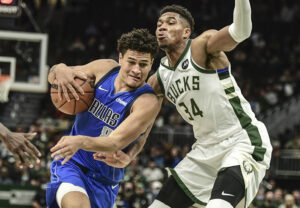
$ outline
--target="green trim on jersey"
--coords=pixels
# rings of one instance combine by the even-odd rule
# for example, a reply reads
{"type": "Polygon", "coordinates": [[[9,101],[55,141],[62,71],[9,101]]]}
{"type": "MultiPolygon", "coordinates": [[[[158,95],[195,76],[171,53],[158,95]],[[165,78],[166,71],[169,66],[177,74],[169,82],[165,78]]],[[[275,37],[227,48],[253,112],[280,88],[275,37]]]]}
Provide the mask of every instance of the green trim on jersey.
{"type": "Polygon", "coordinates": [[[247,203],[247,189],[245,189],[245,201],[244,208],[247,208],[247,205],[246,207],[247,203]]]}
{"type": "Polygon", "coordinates": [[[202,73],[210,74],[214,74],[217,72],[214,70],[205,70],[201,68],[195,63],[194,62],[192,58],[192,55],[190,59],[191,60],[192,66],[198,71],[202,73]]]}
{"type": "Polygon", "coordinates": [[[230,88],[225,89],[225,93],[228,94],[235,92],[235,91],[234,87],[228,87],[230,88]]]}
{"type": "Polygon", "coordinates": [[[226,78],[230,77],[229,71],[227,71],[217,74],[219,75],[219,79],[222,80],[226,79],[226,78]]]}
{"type": "Polygon", "coordinates": [[[193,40],[189,39],[186,47],[180,57],[176,63],[174,67],[167,66],[161,62],[160,64],[166,68],[170,70],[175,71],[177,67],[182,60],[186,54],[188,50],[190,47],[192,41],[193,40]]]}
{"type": "Polygon", "coordinates": [[[185,193],[192,201],[201,205],[205,206],[208,204],[206,203],[201,201],[192,194],[183,182],[179,177],[175,170],[171,168],[168,168],[170,171],[172,175],[176,181],[177,183],[185,193]]]}
{"type": "MultiPolygon", "coordinates": [[[[254,150],[252,154],[252,157],[257,161],[263,161],[265,152],[266,152],[266,148],[262,147],[262,140],[257,127],[252,124],[252,120],[246,113],[243,109],[241,103],[240,98],[236,95],[234,94],[235,90],[233,86],[231,87],[226,88],[223,84],[224,90],[231,105],[235,113],[238,118],[241,125],[243,129],[245,129],[251,142],[251,145],[254,146],[254,150]]],[[[225,79],[230,77],[229,71],[226,71],[218,74],[219,78],[221,81],[225,79]]]]}
{"type": "Polygon", "coordinates": [[[159,72],[159,68],[156,73],[158,82],[163,93],[164,95],[165,93],[165,91],[164,86],[161,79],[159,72]]]}
{"type": "Polygon", "coordinates": [[[257,127],[251,124],[252,120],[251,119],[244,111],[241,105],[241,102],[238,96],[233,98],[229,99],[229,101],[233,108],[235,113],[237,116],[243,129],[245,129],[250,139],[252,145],[255,147],[252,155],[255,160],[258,161],[263,161],[266,150],[265,148],[261,147],[262,145],[262,140],[257,127]]]}

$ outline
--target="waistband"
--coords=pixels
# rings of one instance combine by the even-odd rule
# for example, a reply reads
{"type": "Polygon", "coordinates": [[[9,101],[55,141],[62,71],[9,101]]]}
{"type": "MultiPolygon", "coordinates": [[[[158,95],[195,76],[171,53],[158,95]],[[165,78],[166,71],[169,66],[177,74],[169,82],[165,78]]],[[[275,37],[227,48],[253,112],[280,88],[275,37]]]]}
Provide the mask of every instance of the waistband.
{"type": "Polygon", "coordinates": [[[119,182],[113,181],[106,178],[101,175],[97,172],[87,168],[87,167],[84,166],[75,161],[74,160],[74,164],[80,168],[83,173],[84,174],[89,177],[93,178],[95,180],[105,185],[111,185],[113,186],[119,184],[119,182]]]}

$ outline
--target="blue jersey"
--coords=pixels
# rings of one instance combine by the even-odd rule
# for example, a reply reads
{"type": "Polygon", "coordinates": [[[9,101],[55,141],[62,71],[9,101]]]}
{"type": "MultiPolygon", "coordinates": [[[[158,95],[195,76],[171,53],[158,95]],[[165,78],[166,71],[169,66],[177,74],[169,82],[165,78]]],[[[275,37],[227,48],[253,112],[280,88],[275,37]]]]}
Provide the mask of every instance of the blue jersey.
{"type": "MultiPolygon", "coordinates": [[[[130,113],[131,106],[140,95],[147,93],[154,93],[153,89],[147,84],[135,90],[131,91],[115,93],[114,83],[120,68],[119,66],[109,72],[96,84],[94,100],[88,110],[77,115],[73,126],[70,135],[83,135],[95,137],[102,136],[108,136],[110,132],[114,130],[130,113]]],[[[83,151],[85,150],[80,150],[71,158],[76,162],[94,172],[104,180],[108,182],[117,183],[123,179],[124,173],[123,168],[115,168],[107,165],[103,162],[99,161],[93,159],[93,152],[83,151]]]]}

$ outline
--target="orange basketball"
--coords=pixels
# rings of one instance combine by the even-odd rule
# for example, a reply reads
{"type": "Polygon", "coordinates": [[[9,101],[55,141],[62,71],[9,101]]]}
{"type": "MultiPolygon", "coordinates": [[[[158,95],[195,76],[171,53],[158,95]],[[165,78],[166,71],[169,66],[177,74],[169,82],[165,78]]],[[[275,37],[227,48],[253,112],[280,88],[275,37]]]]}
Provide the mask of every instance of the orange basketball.
{"type": "Polygon", "coordinates": [[[84,91],[84,95],[83,95],[79,92],[77,92],[78,96],[79,96],[79,100],[76,100],[71,92],[71,91],[68,90],[68,94],[70,98],[70,102],[67,101],[63,94],[62,95],[62,100],[59,99],[58,94],[58,87],[56,79],[51,85],[50,96],[51,94],[51,99],[55,107],[60,111],[66,114],[72,115],[80,113],[86,111],[92,103],[94,98],[94,80],[90,78],[86,80],[78,79],[80,78],[75,78],[75,81],[82,87],[84,91]]]}

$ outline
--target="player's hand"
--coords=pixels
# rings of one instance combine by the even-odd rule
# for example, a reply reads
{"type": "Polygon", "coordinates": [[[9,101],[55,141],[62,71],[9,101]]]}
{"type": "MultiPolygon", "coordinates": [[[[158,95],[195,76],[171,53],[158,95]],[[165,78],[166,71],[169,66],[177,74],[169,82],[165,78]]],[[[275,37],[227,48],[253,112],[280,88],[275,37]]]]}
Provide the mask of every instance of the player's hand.
{"type": "Polygon", "coordinates": [[[66,136],[62,137],[56,145],[49,150],[54,153],[50,154],[53,159],[54,157],[56,161],[60,159],[64,158],[62,165],[63,165],[80,149],[83,142],[84,137],[79,135],[77,136],[66,136]]]}
{"type": "Polygon", "coordinates": [[[118,151],[114,153],[94,153],[93,155],[95,160],[101,161],[105,163],[110,166],[112,166],[118,168],[124,168],[129,165],[129,164],[132,160],[131,157],[122,151],[118,151]]]}
{"type": "Polygon", "coordinates": [[[78,70],[75,70],[70,67],[69,67],[64,64],[59,64],[54,66],[55,78],[57,80],[58,90],[58,96],[61,101],[62,99],[62,94],[63,94],[68,102],[70,101],[70,96],[69,98],[68,90],[72,93],[76,100],[79,100],[79,96],[78,96],[77,92],[79,92],[83,95],[84,95],[84,91],[80,85],[75,81],[75,77],[85,80],[87,79],[87,75],[83,72],[78,70]]]}
{"type": "Polygon", "coordinates": [[[5,138],[2,140],[6,147],[8,151],[12,153],[16,160],[16,165],[21,169],[23,169],[23,165],[25,165],[31,168],[33,168],[33,164],[31,163],[30,159],[34,159],[38,164],[40,162],[39,158],[41,155],[40,151],[28,140],[34,138],[36,135],[36,133],[24,133],[8,132],[5,138]]]}

